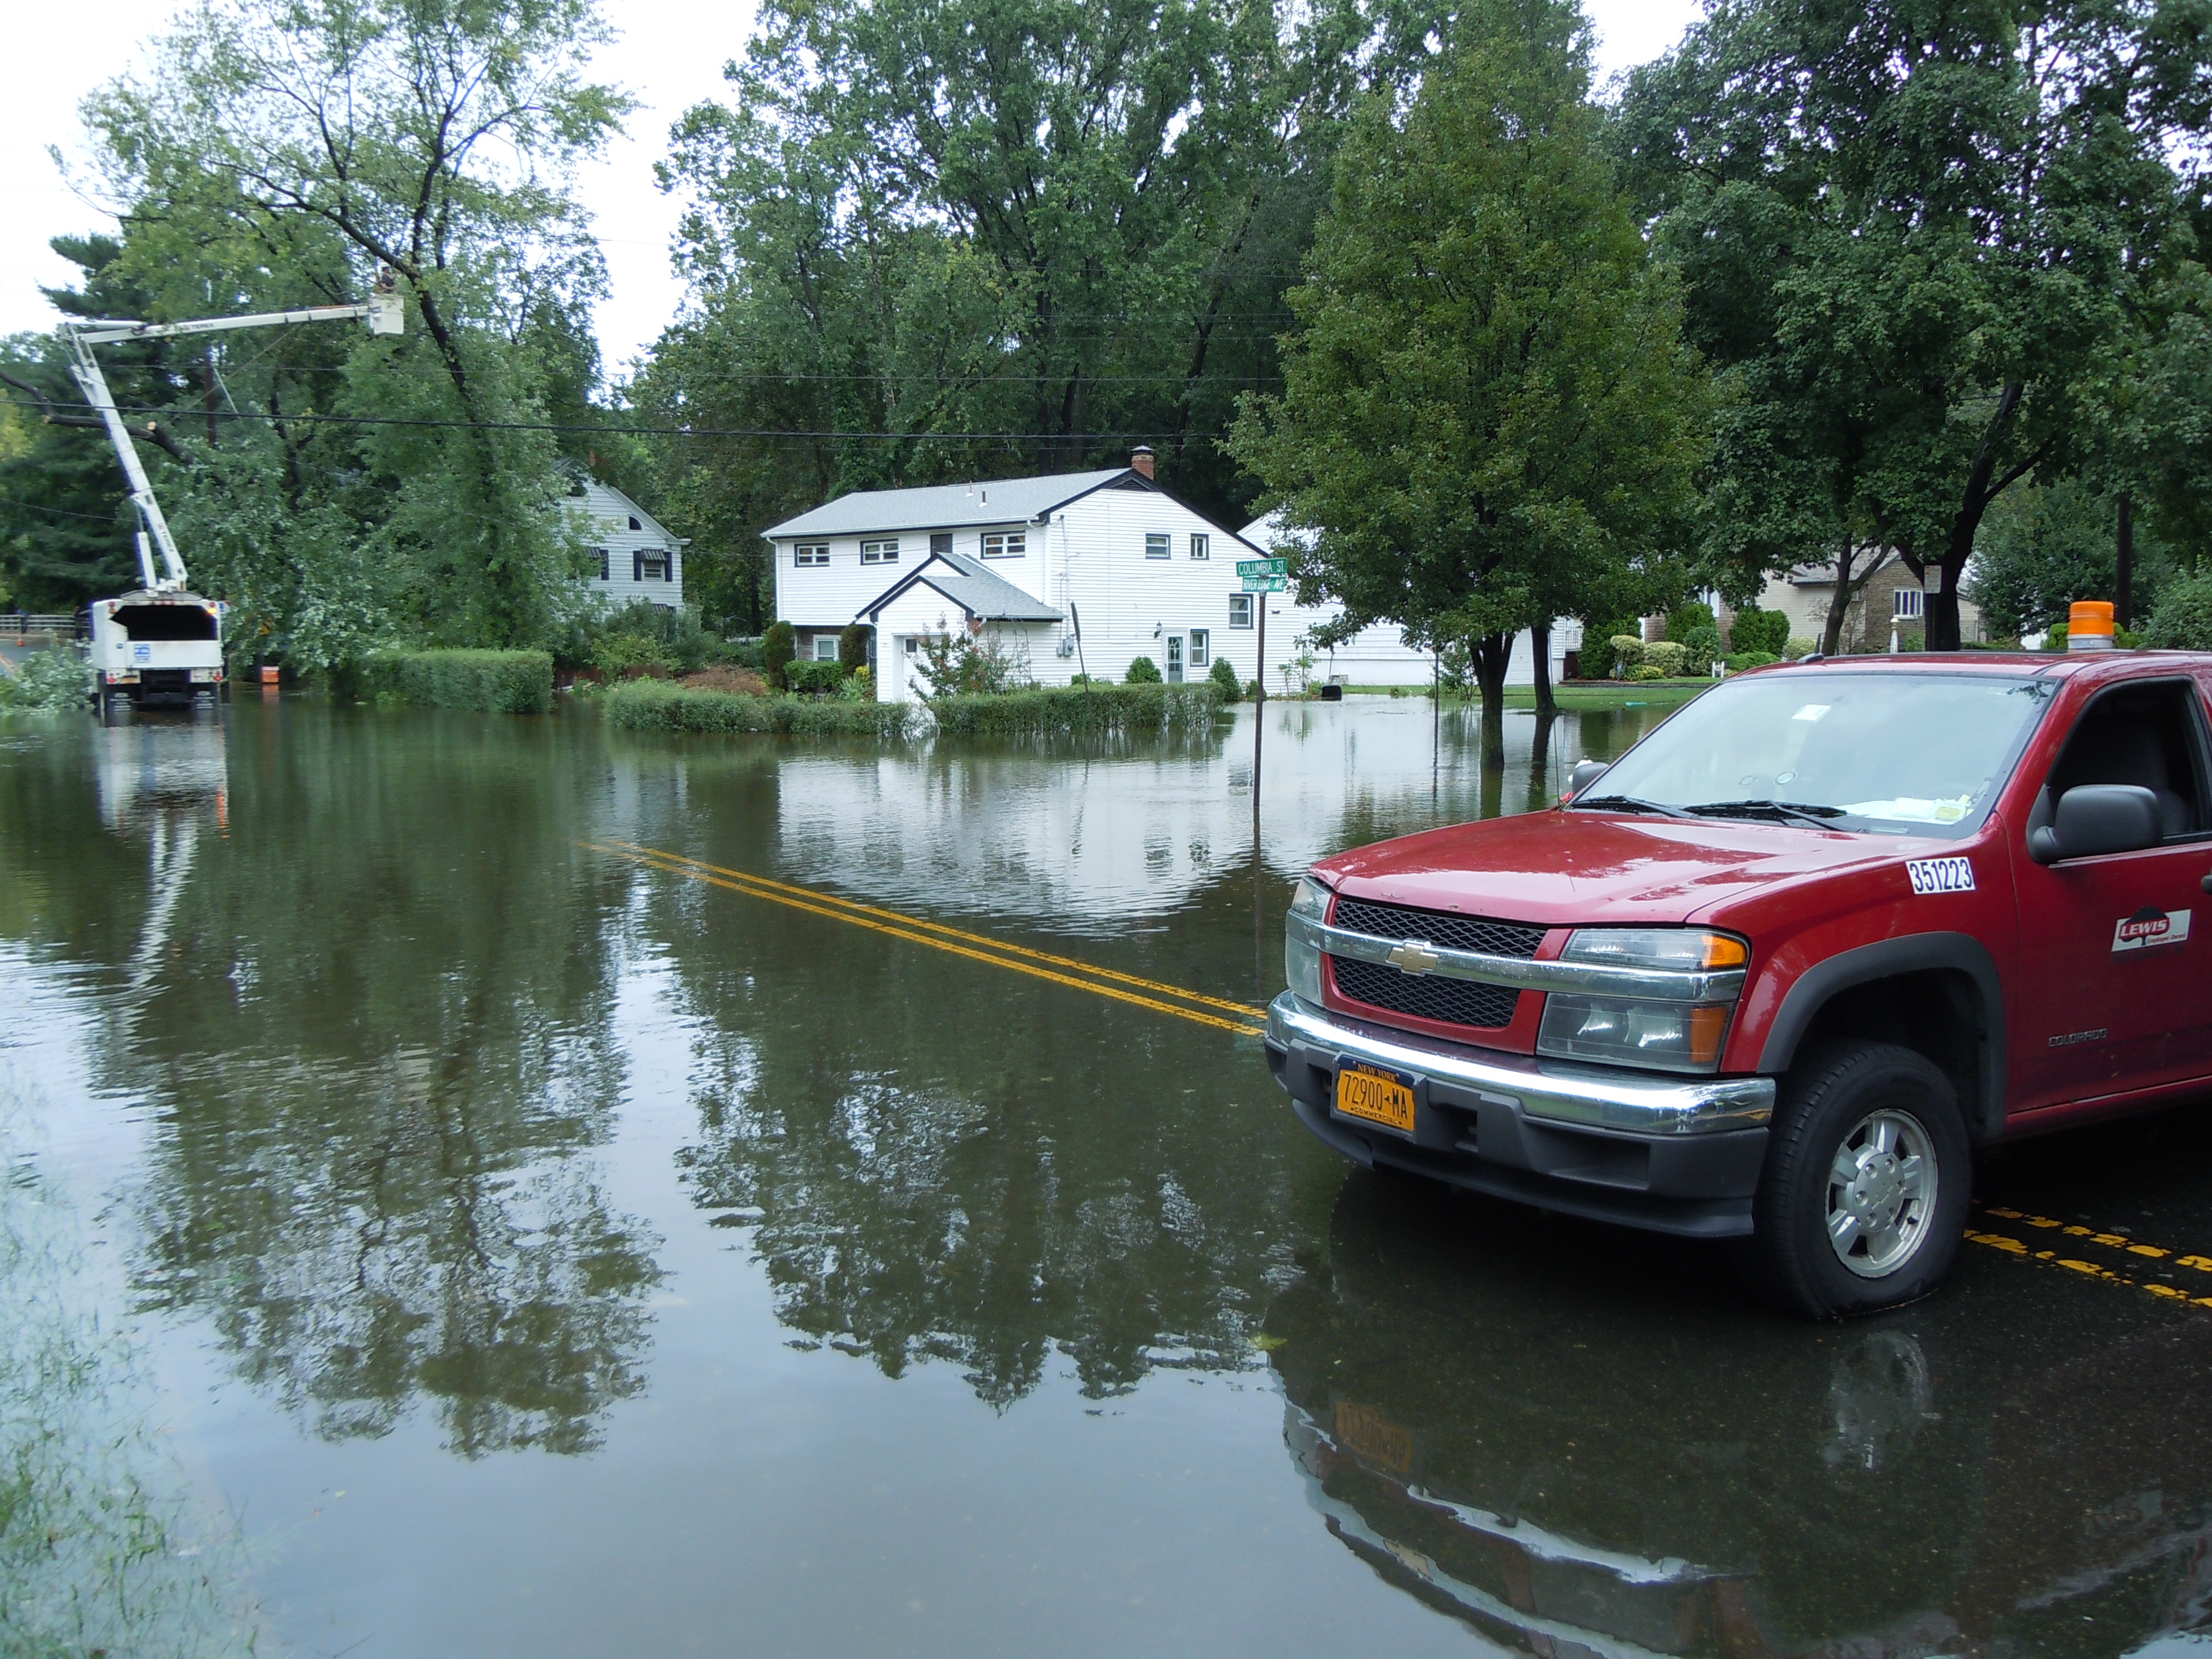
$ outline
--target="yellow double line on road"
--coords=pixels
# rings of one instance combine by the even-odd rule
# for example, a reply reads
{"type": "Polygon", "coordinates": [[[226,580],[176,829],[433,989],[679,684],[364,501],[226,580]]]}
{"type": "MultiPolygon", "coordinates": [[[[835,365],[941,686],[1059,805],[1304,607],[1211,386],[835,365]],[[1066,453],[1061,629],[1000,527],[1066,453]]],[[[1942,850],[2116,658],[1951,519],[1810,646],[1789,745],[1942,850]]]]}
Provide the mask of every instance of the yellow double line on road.
{"type": "Polygon", "coordinates": [[[1058,955],[1017,945],[811,889],[715,865],[665,850],[620,842],[584,842],[584,847],[638,864],[1018,973],[1243,1036],[1258,1036],[1264,1029],[1261,1010],[1058,955]]]}
{"type": "Polygon", "coordinates": [[[2054,1247],[2039,1249],[2013,1236],[1968,1228],[1967,1240],[2020,1257],[2039,1261],[2094,1279],[2141,1289],[2164,1300],[2212,1310],[2212,1294],[2195,1295],[2194,1289],[2212,1290],[2212,1283],[2189,1288],[2132,1278],[2082,1257],[2062,1255],[2069,1240],[2085,1243],[2150,1261],[2166,1263],[2175,1268],[2212,1276],[2212,1256],[2189,1253],[2137,1240],[2126,1233],[2112,1232],[2008,1207],[1976,1203],[1984,1214],[2051,1235],[2054,1247]]]}

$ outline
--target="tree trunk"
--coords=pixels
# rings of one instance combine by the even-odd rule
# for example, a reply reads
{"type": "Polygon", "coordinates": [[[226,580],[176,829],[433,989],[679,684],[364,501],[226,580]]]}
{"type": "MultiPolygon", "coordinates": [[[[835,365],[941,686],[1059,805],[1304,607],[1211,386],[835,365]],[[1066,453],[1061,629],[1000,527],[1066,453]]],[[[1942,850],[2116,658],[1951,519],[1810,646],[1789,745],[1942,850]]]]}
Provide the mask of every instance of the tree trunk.
{"type": "Polygon", "coordinates": [[[1483,705],[1485,720],[1497,719],[1502,723],[1505,684],[1513,635],[1502,632],[1482,636],[1470,641],[1471,653],[1483,705]]]}
{"type": "Polygon", "coordinates": [[[1549,627],[1547,622],[1535,624],[1530,629],[1535,705],[1540,718],[1548,716],[1557,712],[1549,662],[1549,627]]]}
{"type": "Polygon", "coordinates": [[[1833,656],[1840,653],[1843,629],[1854,592],[1850,574],[1856,551],[1847,537],[1835,562],[1836,579],[1820,647],[1821,655],[1833,656]]]}
{"type": "Polygon", "coordinates": [[[2134,546],[2131,499],[2124,493],[2118,501],[2116,591],[2114,596],[2116,627],[2131,628],[2134,546]]]}

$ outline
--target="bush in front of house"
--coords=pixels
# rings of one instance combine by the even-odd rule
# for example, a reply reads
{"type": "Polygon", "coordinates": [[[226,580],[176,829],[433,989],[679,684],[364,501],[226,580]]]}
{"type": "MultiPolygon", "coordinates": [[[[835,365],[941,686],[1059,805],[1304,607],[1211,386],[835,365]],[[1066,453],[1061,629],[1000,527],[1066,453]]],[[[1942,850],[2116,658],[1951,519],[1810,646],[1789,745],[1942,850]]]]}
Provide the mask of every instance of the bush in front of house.
{"type": "Polygon", "coordinates": [[[1779,659],[1785,652],[1789,638],[1789,617],[1783,612],[1746,607],[1736,611],[1729,632],[1730,663],[1735,655],[1764,653],[1779,659]]]}
{"type": "Polygon", "coordinates": [[[921,721],[919,710],[911,704],[850,701],[836,697],[750,696],[740,694],[693,689],[663,681],[639,679],[611,690],[600,702],[610,725],[634,730],[735,734],[743,733],[869,738],[884,741],[902,740],[917,735],[921,721]]]}
{"type": "Polygon", "coordinates": [[[1235,670],[1226,659],[1216,656],[1209,671],[1209,680],[1217,688],[1224,704],[1237,702],[1243,693],[1235,670]]]}
{"type": "Polygon", "coordinates": [[[2212,573],[2172,584],[2162,596],[2141,635],[2146,645],[2156,648],[2174,648],[2203,651],[2212,650],[2212,573]]]}
{"type": "Polygon", "coordinates": [[[1147,683],[1032,689],[994,695],[956,696],[933,699],[930,705],[939,734],[955,736],[1050,736],[1079,733],[1139,733],[1210,728],[1221,706],[1221,691],[1210,679],[1176,686],[1147,683]]]}
{"type": "Polygon", "coordinates": [[[640,632],[623,631],[603,635],[597,642],[591,655],[591,666],[607,680],[620,679],[632,668],[657,668],[669,672],[677,666],[675,659],[657,639],[640,632]]]}
{"type": "Polygon", "coordinates": [[[823,696],[836,693],[850,672],[842,661],[795,660],[786,666],[785,684],[793,693],[810,696],[823,696]]]}
{"type": "Polygon", "coordinates": [[[763,637],[760,670],[771,688],[781,690],[787,689],[786,671],[796,655],[794,631],[789,623],[779,620],[769,627],[763,637]]]}
{"type": "Polygon", "coordinates": [[[1785,659],[1795,661],[1813,654],[1817,648],[1817,642],[1809,637],[1791,635],[1788,638],[1783,653],[1785,659]]]}
{"type": "MultiPolygon", "coordinates": [[[[1638,634],[1623,632],[1608,637],[1607,645],[1612,659],[1612,666],[1618,667],[1625,677],[1644,661],[1645,643],[1638,634]]],[[[1606,677],[1610,677],[1610,667],[1606,677]]]]}
{"type": "Polygon", "coordinates": [[[1658,674],[1651,678],[1672,678],[1683,674],[1689,648],[1677,640],[1650,642],[1644,647],[1643,665],[1658,669],[1658,674]]]}
{"type": "Polygon", "coordinates": [[[1156,664],[1147,656],[1139,656],[1133,660],[1126,672],[1124,684],[1131,685],[1163,684],[1163,677],[1156,664]]]}
{"type": "Polygon", "coordinates": [[[554,703],[553,658],[550,652],[456,649],[409,650],[386,649],[371,653],[361,668],[362,689],[377,699],[455,709],[522,714],[547,712],[554,703]]]}
{"type": "Polygon", "coordinates": [[[1761,651],[1745,651],[1730,653],[1723,659],[1730,673],[1742,672],[1753,668],[1767,666],[1782,660],[1778,653],[1761,651]]]}
{"type": "Polygon", "coordinates": [[[1632,681],[1656,681],[1666,678],[1664,671],[1654,663],[1641,663],[1628,670],[1625,678],[1632,681]]]}
{"type": "Polygon", "coordinates": [[[1597,622],[1585,621],[1583,635],[1583,642],[1577,653],[1580,678],[1591,679],[1611,678],[1616,667],[1622,665],[1613,644],[1616,638],[1626,637],[1634,640],[1640,657],[1641,636],[1636,633],[1638,624],[1633,617],[1597,622]]]}
{"type": "Polygon", "coordinates": [[[862,670],[867,666],[873,629],[870,625],[855,623],[847,626],[840,635],[838,661],[848,672],[862,670]]]}

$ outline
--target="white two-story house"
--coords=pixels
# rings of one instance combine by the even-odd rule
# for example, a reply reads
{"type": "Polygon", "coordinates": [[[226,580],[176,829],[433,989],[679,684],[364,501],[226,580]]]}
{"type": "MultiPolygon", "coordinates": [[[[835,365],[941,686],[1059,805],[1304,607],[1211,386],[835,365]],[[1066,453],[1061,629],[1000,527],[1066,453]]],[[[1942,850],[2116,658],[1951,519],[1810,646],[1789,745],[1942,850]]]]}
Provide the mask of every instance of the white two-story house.
{"type": "Polygon", "coordinates": [[[690,541],[676,537],[622,491],[587,477],[579,477],[566,503],[597,557],[597,567],[586,571],[586,586],[615,609],[641,600],[666,611],[683,605],[683,551],[690,541]]]}
{"type": "Polygon", "coordinates": [[[793,627],[799,657],[834,659],[841,631],[855,622],[872,626],[878,696],[890,702],[917,697],[923,641],[961,630],[994,639],[1041,685],[1066,685],[1078,672],[1120,682],[1136,657],[1148,657],[1171,684],[1205,678],[1217,659],[1227,660],[1242,684],[1258,677],[1256,602],[1267,596],[1243,592],[1235,565],[1264,552],[1167,494],[1155,480],[1152,452],[1139,448],[1129,466],[1082,473],[850,494],[767,530],[775,570],[775,617],[793,627]]]}

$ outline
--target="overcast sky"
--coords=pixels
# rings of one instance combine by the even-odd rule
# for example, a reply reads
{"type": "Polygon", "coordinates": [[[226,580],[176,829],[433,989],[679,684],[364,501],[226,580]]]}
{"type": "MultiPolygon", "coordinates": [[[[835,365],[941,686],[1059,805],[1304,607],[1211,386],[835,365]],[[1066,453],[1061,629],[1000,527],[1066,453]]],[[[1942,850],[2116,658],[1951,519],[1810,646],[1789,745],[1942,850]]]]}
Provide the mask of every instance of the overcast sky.
{"type": "MultiPolygon", "coordinates": [[[[753,12],[750,0],[708,6],[693,0],[622,0],[607,12],[620,21],[621,37],[599,54],[599,75],[629,88],[642,106],[629,124],[630,133],[579,179],[582,198],[593,213],[611,279],[612,296],[599,307],[597,320],[605,363],[616,373],[647,346],[673,313],[682,296],[667,260],[676,206],[655,187],[652,171],[672,121],[688,106],[719,94],[720,65],[740,49],[753,12]]],[[[80,150],[77,102],[96,86],[131,65],[139,43],[179,10],[177,0],[100,0],[98,30],[88,30],[73,8],[25,7],[9,30],[17,64],[39,65],[36,74],[17,74],[0,112],[0,332],[46,329],[56,315],[38,292],[40,284],[65,285],[78,274],[46,249],[49,237],[113,226],[91,203],[73,193],[45,154],[49,144],[80,150]]],[[[1671,46],[1698,9],[1697,0],[1583,0],[1599,31],[1601,76],[1646,60],[1671,46]]]]}

